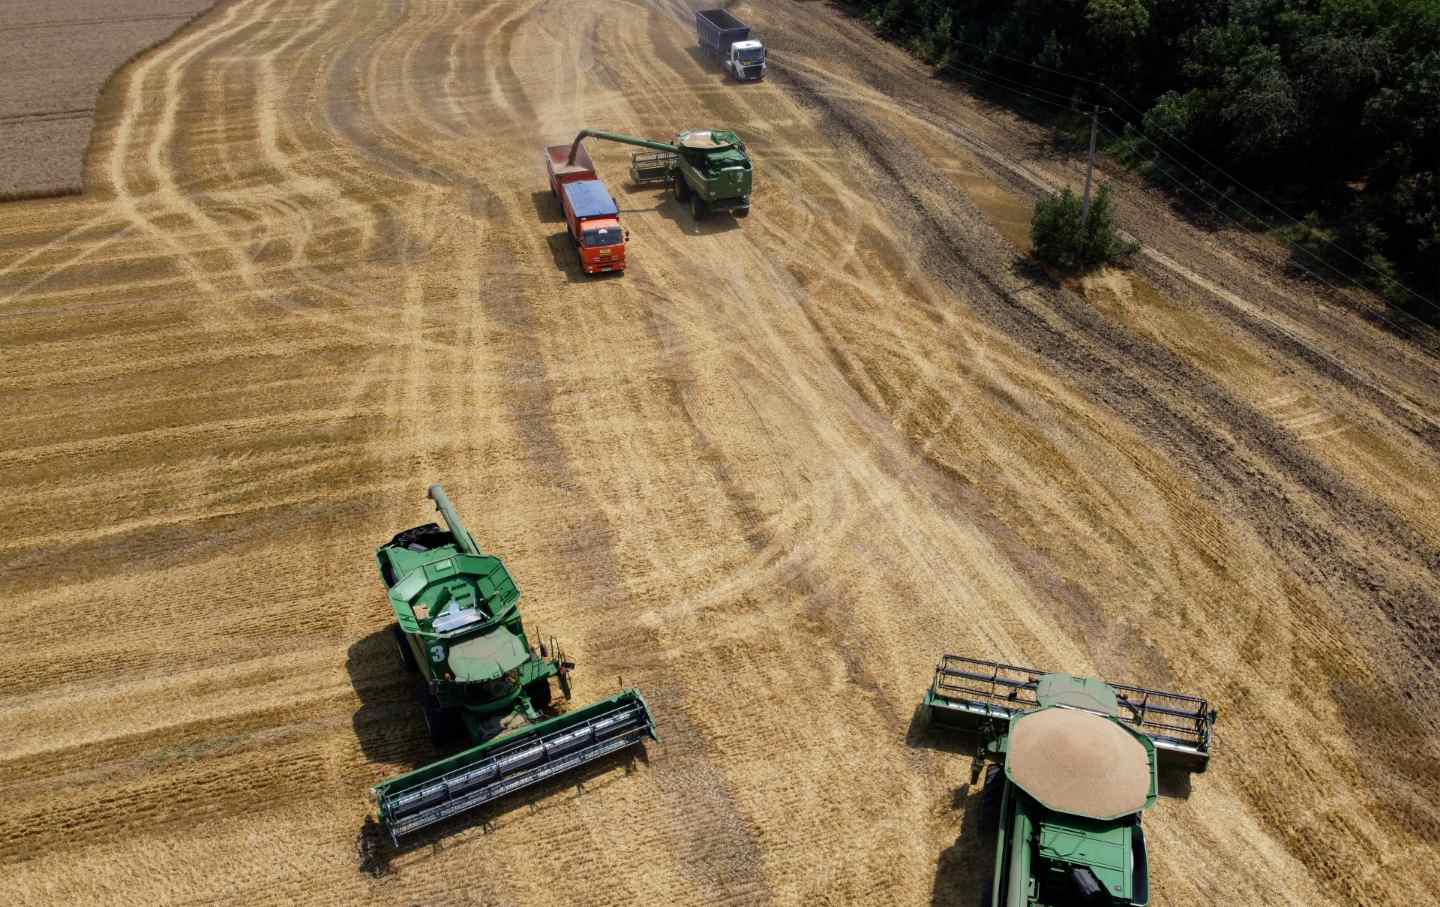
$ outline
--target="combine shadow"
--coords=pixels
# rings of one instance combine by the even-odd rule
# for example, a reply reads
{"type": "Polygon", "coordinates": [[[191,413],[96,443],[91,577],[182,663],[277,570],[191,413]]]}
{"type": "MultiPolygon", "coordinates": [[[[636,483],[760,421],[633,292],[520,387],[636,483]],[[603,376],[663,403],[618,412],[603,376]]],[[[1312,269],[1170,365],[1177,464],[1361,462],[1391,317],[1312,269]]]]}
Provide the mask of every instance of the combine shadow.
{"type": "Polygon", "coordinates": [[[396,845],[374,816],[367,816],[357,834],[356,847],[359,870],[374,877],[382,877],[391,873],[391,861],[401,855],[428,850],[434,855],[444,849],[446,839],[460,829],[479,826],[485,834],[496,833],[496,822],[503,817],[524,810],[532,814],[565,807],[574,799],[602,789],[622,777],[627,777],[638,771],[640,765],[648,765],[648,753],[643,745],[636,745],[586,765],[569,773],[546,781],[420,831],[396,845]],[[623,776],[615,776],[615,769],[623,769],[623,776]],[[567,791],[571,792],[571,796],[560,796],[567,791]]]}
{"type": "Polygon", "coordinates": [[[1188,770],[1172,768],[1162,768],[1157,772],[1158,792],[1160,797],[1170,799],[1189,800],[1192,788],[1192,773],[1188,770]]]}
{"type": "Polygon", "coordinates": [[[972,757],[977,754],[976,742],[963,734],[942,730],[934,730],[925,717],[923,704],[917,704],[914,709],[907,730],[905,741],[907,748],[933,750],[963,756],[972,757]]]}
{"type": "MultiPolygon", "coordinates": [[[[984,770],[976,783],[964,782],[951,792],[950,808],[961,811],[961,828],[955,841],[941,853],[932,888],[931,904],[949,907],[982,907],[988,905],[995,853],[996,819],[984,817],[983,803],[984,770]]],[[[917,704],[906,732],[906,746],[912,749],[936,750],[958,756],[977,757],[977,742],[963,734],[941,730],[933,730],[924,715],[923,707],[917,704]]]]}
{"type": "Polygon", "coordinates": [[[739,228],[742,220],[729,212],[711,212],[704,220],[697,222],[692,218],[687,206],[683,206],[671,196],[659,204],[655,210],[661,217],[674,223],[682,233],[692,236],[705,236],[725,233],[739,228]]]}
{"type": "Polygon", "coordinates": [[[961,828],[956,840],[941,853],[932,888],[931,904],[942,907],[985,907],[989,904],[990,887],[993,879],[997,829],[994,818],[985,818],[983,806],[983,780],[975,785],[964,783],[952,792],[951,807],[962,811],[961,828]]]}
{"type": "Polygon", "coordinates": [[[390,628],[387,626],[364,637],[348,647],[346,665],[352,686],[362,703],[352,717],[352,727],[365,758],[372,763],[387,763],[412,768],[430,761],[440,755],[430,741],[419,702],[419,679],[405,669],[397,653],[390,628]]]}

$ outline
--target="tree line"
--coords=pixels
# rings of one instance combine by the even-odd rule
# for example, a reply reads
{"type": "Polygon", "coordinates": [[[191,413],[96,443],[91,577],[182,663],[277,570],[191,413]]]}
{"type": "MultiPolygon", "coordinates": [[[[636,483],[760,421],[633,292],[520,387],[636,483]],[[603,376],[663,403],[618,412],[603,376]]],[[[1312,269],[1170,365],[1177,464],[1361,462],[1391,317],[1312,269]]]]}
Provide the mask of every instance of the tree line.
{"type": "Polygon", "coordinates": [[[855,0],[851,4],[889,38],[903,42],[926,60],[991,87],[1084,109],[1095,103],[1115,109],[1109,148],[1127,161],[1172,180],[1170,185],[1260,226],[1282,228],[1296,250],[1294,265],[1332,282],[1341,274],[1376,287],[1397,303],[1414,301],[1404,284],[1433,299],[1440,290],[1440,0],[855,0]],[[1235,182],[1263,193],[1263,199],[1248,195],[1235,182]],[[1277,208],[1301,220],[1279,216],[1277,208]]]}

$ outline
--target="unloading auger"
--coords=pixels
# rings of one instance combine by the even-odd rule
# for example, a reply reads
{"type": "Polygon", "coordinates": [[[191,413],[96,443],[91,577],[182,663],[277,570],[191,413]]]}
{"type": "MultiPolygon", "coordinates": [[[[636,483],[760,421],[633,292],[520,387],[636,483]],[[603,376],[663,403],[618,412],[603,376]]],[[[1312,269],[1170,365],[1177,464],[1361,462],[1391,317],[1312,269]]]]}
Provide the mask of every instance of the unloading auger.
{"type": "Polygon", "coordinates": [[[401,663],[424,678],[422,705],[432,740],[442,746],[463,735],[474,745],[374,787],[381,821],[394,840],[528,786],[655,737],[653,718],[641,694],[633,688],[574,711],[550,714],[553,678],[567,702],[570,698],[572,662],[554,644],[527,639],[518,608],[519,591],[500,559],[482,553],[438,483],[428,490],[449,529],[430,523],[401,532],[376,552],[379,567],[396,620],[393,631],[401,663]]]}

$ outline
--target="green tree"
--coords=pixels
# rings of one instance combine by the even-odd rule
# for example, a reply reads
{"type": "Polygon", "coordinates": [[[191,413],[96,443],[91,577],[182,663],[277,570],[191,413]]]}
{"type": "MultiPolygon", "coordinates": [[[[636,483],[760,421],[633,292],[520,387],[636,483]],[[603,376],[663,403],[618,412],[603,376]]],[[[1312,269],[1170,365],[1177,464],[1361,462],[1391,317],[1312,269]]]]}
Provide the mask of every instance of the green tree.
{"type": "Polygon", "coordinates": [[[1088,0],[1086,15],[1092,34],[1103,43],[1111,45],[1128,45],[1145,34],[1150,24],[1150,9],[1145,0],[1088,0]]]}
{"type": "Polygon", "coordinates": [[[1126,241],[1119,236],[1115,225],[1112,193],[1108,185],[1101,185],[1093,198],[1088,220],[1084,218],[1083,201],[1067,187],[1062,192],[1040,200],[1036,205],[1032,220],[1031,233],[1033,253],[1041,261],[1066,273],[1087,270],[1131,255],[1138,251],[1138,244],[1126,241]]]}

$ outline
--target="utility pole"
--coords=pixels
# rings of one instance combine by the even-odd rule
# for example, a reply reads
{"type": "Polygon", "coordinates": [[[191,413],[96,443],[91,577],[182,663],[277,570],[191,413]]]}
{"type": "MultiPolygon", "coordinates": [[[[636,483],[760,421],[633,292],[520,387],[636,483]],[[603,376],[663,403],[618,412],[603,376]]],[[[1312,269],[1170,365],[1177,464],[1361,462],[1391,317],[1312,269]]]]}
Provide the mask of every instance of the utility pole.
{"type": "Polygon", "coordinates": [[[1090,207],[1090,201],[1097,132],[1099,107],[1098,103],[1093,106],[1089,145],[1089,151],[1082,212],[1082,227],[1088,226],[1088,218],[1090,207]]]}

